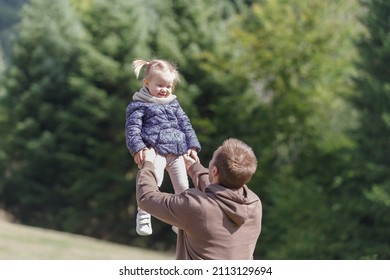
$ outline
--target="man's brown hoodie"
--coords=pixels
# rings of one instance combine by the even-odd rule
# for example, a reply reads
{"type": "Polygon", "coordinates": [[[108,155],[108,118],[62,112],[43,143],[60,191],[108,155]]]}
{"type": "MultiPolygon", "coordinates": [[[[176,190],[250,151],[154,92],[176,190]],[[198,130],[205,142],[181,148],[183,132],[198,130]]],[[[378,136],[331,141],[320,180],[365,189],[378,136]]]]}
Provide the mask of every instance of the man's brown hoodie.
{"type": "Polygon", "coordinates": [[[146,161],[137,176],[137,186],[136,193],[138,206],[160,220],[179,228],[176,252],[176,259],[193,260],[211,259],[218,260],[235,260],[252,259],[258,237],[261,231],[262,207],[259,197],[246,186],[236,189],[231,189],[215,184],[209,185],[208,169],[204,168],[198,161],[189,168],[188,173],[194,184],[195,188],[191,188],[179,194],[163,193],[158,190],[153,163],[146,161]]]}

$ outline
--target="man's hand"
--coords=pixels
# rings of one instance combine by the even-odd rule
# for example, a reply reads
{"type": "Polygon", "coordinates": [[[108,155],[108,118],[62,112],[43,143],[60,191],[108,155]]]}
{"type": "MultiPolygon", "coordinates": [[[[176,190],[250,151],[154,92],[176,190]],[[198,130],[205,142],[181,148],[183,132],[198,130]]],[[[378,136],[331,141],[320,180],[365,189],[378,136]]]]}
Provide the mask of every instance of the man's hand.
{"type": "Polygon", "coordinates": [[[197,151],[194,149],[189,149],[186,154],[187,155],[189,156],[196,161],[199,161],[199,159],[197,155],[197,151]]]}
{"type": "Polygon", "coordinates": [[[185,165],[187,170],[197,161],[199,161],[199,159],[197,155],[196,151],[192,150],[190,150],[185,154],[183,156],[185,163],[185,165]]]}
{"type": "Polygon", "coordinates": [[[145,149],[144,152],[144,161],[149,161],[153,163],[156,157],[156,153],[154,149],[152,148],[148,149],[145,149]]]}

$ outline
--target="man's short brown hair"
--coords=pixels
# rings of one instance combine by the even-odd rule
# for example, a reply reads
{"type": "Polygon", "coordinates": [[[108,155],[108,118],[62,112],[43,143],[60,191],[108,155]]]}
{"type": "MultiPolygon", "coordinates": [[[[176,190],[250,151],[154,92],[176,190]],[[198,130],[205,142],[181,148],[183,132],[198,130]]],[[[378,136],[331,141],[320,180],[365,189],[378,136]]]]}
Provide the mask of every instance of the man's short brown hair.
{"type": "Polygon", "coordinates": [[[251,147],[250,147],[245,143],[240,140],[233,138],[231,138],[224,141],[222,145],[215,151],[214,160],[213,164],[217,167],[219,174],[219,180],[221,185],[231,189],[236,189],[241,187],[248,183],[257,169],[257,159],[251,147]]]}

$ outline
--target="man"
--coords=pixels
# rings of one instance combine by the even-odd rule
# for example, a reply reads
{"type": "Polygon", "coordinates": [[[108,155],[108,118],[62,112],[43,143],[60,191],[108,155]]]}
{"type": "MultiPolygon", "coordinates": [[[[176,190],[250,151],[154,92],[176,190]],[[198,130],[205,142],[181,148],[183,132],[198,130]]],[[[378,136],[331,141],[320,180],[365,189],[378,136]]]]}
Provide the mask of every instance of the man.
{"type": "Polygon", "coordinates": [[[156,181],[153,163],[155,153],[153,149],[145,151],[145,161],[137,176],[136,196],[139,207],[159,219],[179,228],[176,252],[176,259],[192,259],[196,260],[205,259],[252,259],[258,237],[261,230],[262,208],[261,202],[257,195],[246,186],[257,168],[257,159],[250,147],[238,139],[228,139],[215,151],[207,169],[202,166],[200,162],[189,156],[185,155],[186,166],[188,174],[192,179],[195,188],[191,188],[179,194],[164,193],[159,191],[156,181]]]}

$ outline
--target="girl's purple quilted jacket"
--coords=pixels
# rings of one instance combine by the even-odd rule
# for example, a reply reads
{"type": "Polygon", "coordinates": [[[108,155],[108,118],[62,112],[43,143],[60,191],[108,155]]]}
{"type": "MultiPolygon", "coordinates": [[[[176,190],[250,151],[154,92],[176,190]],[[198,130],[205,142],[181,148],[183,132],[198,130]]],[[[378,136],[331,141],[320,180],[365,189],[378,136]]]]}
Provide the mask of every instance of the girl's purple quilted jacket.
{"type": "Polygon", "coordinates": [[[165,155],[170,154],[181,155],[187,152],[188,149],[192,148],[200,151],[201,147],[194,130],[187,115],[185,113],[175,98],[170,104],[161,104],[138,101],[134,101],[129,104],[126,113],[126,123],[125,127],[126,133],[126,143],[129,150],[132,155],[146,147],[148,148],[153,147],[158,154],[165,155]]]}

